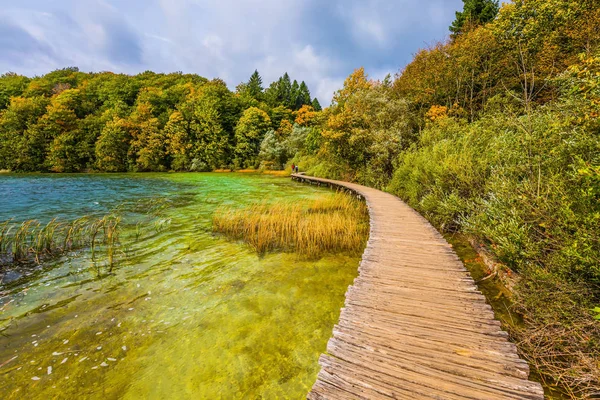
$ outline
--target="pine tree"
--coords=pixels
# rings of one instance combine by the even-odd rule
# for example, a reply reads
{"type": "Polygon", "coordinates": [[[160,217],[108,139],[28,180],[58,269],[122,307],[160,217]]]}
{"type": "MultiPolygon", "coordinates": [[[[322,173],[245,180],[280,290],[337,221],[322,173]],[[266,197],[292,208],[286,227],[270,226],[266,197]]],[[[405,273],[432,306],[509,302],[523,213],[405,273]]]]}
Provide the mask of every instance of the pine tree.
{"type": "Polygon", "coordinates": [[[452,33],[452,36],[455,37],[461,33],[462,33],[465,26],[474,25],[481,25],[494,20],[499,10],[499,0],[463,0],[464,6],[462,12],[456,12],[456,19],[449,28],[452,33]]]}
{"type": "Polygon", "coordinates": [[[246,85],[249,94],[254,98],[258,100],[263,95],[262,79],[259,74],[257,70],[255,70],[246,85]]]}
{"type": "Polygon", "coordinates": [[[288,107],[294,110],[297,110],[296,105],[297,100],[299,92],[299,85],[297,81],[298,80],[294,80],[291,87],[291,95],[290,102],[288,105],[288,107]]]}
{"type": "Polygon", "coordinates": [[[278,86],[277,93],[277,99],[280,105],[288,106],[291,102],[291,87],[292,87],[290,78],[287,72],[279,79],[277,86],[278,86]]]}
{"type": "Polygon", "coordinates": [[[295,108],[296,110],[300,109],[303,105],[311,105],[311,97],[310,92],[305,82],[303,81],[302,81],[299,87],[298,92],[296,98],[295,108]]]}
{"type": "Polygon", "coordinates": [[[276,107],[281,104],[279,104],[277,96],[278,94],[278,87],[281,80],[281,77],[279,80],[271,83],[268,88],[265,89],[263,96],[264,101],[271,107],[276,107]]]}
{"type": "Polygon", "coordinates": [[[322,110],[322,106],[320,104],[319,100],[315,97],[312,102],[312,107],[313,107],[315,111],[320,111],[322,110]]]}

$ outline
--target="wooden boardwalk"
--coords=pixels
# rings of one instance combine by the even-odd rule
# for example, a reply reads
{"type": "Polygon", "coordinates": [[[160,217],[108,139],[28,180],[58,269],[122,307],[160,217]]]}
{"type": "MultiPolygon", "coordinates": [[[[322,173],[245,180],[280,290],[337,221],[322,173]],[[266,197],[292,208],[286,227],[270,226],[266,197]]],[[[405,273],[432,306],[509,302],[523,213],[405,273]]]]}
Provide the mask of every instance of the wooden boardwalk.
{"type": "Polygon", "coordinates": [[[370,237],[359,268],[359,275],[347,291],[345,305],[327,347],[327,353],[320,357],[321,370],[309,395],[308,399],[478,399],[544,399],[542,385],[528,380],[529,368],[527,363],[519,358],[515,344],[508,341],[490,307],[450,245],[423,217],[395,196],[360,185],[293,174],[292,179],[351,190],[365,199],[370,213],[370,237]]]}

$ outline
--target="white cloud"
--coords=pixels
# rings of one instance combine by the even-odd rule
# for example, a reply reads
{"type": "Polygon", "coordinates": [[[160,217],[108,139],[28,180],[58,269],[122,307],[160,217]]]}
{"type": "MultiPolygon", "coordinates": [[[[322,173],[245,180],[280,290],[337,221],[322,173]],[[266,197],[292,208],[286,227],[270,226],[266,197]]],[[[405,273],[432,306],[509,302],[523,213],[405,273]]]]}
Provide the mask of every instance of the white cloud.
{"type": "Polygon", "coordinates": [[[224,60],[225,58],[223,55],[223,41],[218,35],[210,34],[203,39],[202,43],[208,50],[210,54],[214,56],[220,60],[224,60]]]}
{"type": "Polygon", "coordinates": [[[375,40],[378,44],[382,45],[387,42],[387,36],[382,25],[379,21],[375,20],[371,20],[359,18],[356,22],[359,29],[361,33],[365,34],[371,39],[375,40]]]}
{"type": "Polygon", "coordinates": [[[150,38],[154,39],[171,44],[173,44],[173,43],[170,39],[157,35],[146,33],[145,34],[146,36],[150,38]]]}
{"type": "Polygon", "coordinates": [[[294,64],[308,72],[309,71],[320,71],[322,72],[332,68],[333,62],[326,57],[317,55],[314,48],[310,45],[305,45],[302,49],[295,52],[293,56],[294,64]]]}
{"type": "Polygon", "coordinates": [[[322,106],[325,107],[329,105],[334,94],[338,90],[342,88],[345,78],[323,78],[317,82],[316,98],[318,97],[322,106]]]}

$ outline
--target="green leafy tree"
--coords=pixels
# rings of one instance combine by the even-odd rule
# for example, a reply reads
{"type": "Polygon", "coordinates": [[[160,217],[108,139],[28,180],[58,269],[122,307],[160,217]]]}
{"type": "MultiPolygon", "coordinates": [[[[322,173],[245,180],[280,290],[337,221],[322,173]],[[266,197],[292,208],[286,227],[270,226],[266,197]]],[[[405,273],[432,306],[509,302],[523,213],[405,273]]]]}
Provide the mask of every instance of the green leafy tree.
{"type": "Polygon", "coordinates": [[[74,111],[77,118],[79,119],[84,117],[88,114],[97,110],[91,110],[87,109],[84,100],[84,94],[81,89],[75,88],[63,89],[60,93],[55,94],[52,98],[52,103],[56,104],[60,104],[74,111]]]}
{"type": "MultiPolygon", "coordinates": [[[[162,128],[167,121],[170,114],[179,102],[184,99],[176,95],[170,99],[169,95],[173,93],[162,89],[163,88],[152,86],[154,87],[145,87],[140,90],[136,102],[137,104],[144,103],[149,105],[153,117],[157,117],[162,128]]],[[[186,89],[181,86],[182,92],[185,93],[186,89]]]]}
{"type": "Polygon", "coordinates": [[[224,157],[228,159],[233,159],[233,149],[235,146],[235,128],[244,108],[242,103],[239,98],[234,95],[228,88],[225,82],[219,79],[215,79],[202,86],[200,90],[204,95],[215,100],[210,103],[215,109],[219,117],[223,132],[227,139],[227,144],[224,148],[224,157]]]}
{"type": "Polygon", "coordinates": [[[224,164],[224,158],[228,151],[228,136],[224,130],[221,122],[216,99],[204,96],[198,100],[190,127],[193,139],[193,156],[191,170],[200,171],[210,171],[224,164]]]}
{"type": "Polygon", "coordinates": [[[224,129],[219,110],[220,106],[219,99],[210,92],[201,92],[189,98],[181,107],[179,111],[173,113],[165,128],[168,139],[168,150],[173,159],[172,168],[178,170],[209,171],[226,164],[229,151],[229,135],[224,129]]]}
{"type": "Polygon", "coordinates": [[[42,169],[45,156],[45,150],[46,142],[36,127],[38,120],[45,113],[49,102],[48,98],[38,97],[31,98],[13,97],[8,108],[0,113],[0,169],[7,169],[15,171],[37,171],[42,169]]]}
{"type": "Polygon", "coordinates": [[[528,113],[533,108],[534,102],[546,102],[557,96],[556,87],[551,83],[552,79],[577,61],[578,55],[589,50],[599,43],[600,37],[600,2],[588,0],[575,1],[565,0],[515,0],[508,4],[504,4],[497,19],[491,28],[499,43],[503,55],[502,59],[503,87],[510,89],[519,94],[520,99],[528,113]]]}
{"type": "Polygon", "coordinates": [[[19,75],[15,73],[9,72],[0,76],[0,110],[6,109],[9,106],[11,97],[21,96],[23,92],[29,83],[30,79],[24,76],[19,75]]]}
{"type": "Polygon", "coordinates": [[[358,181],[377,187],[384,187],[393,175],[394,160],[402,149],[408,148],[414,142],[414,135],[407,123],[408,106],[405,100],[391,98],[391,88],[378,81],[369,80],[362,67],[353,72],[346,80],[343,88],[334,95],[333,104],[322,134],[324,147],[322,153],[327,155],[335,164],[347,166],[343,169],[358,181]]]}
{"type": "Polygon", "coordinates": [[[294,121],[293,111],[284,106],[280,105],[269,110],[269,115],[271,120],[272,126],[274,130],[278,129],[284,119],[285,120],[292,122],[294,121]]]}
{"type": "Polygon", "coordinates": [[[286,146],[283,140],[280,139],[274,130],[269,130],[265,135],[261,143],[259,157],[262,163],[262,167],[277,170],[282,169],[282,167],[288,159],[288,154],[286,146]]]}
{"type": "Polygon", "coordinates": [[[99,170],[109,172],[123,172],[128,169],[129,161],[128,154],[132,137],[131,132],[131,127],[128,121],[118,117],[114,117],[114,119],[108,122],[104,128],[95,146],[96,166],[99,170]]]}
{"type": "Polygon", "coordinates": [[[54,139],[50,146],[47,160],[50,170],[57,172],[80,172],[84,170],[89,159],[89,154],[87,150],[85,137],[82,131],[75,129],[63,133],[54,139]]]}
{"type": "Polygon", "coordinates": [[[58,97],[53,98],[52,104],[48,107],[47,112],[38,122],[36,126],[44,140],[48,144],[46,152],[47,154],[46,165],[48,169],[57,172],[78,172],[84,167],[86,160],[86,154],[81,148],[84,143],[79,127],[79,122],[74,111],[67,107],[68,102],[64,98],[58,97]]]}
{"type": "Polygon", "coordinates": [[[161,129],[159,119],[153,116],[151,105],[146,103],[140,103],[130,118],[132,138],[131,146],[129,152],[129,158],[135,161],[135,170],[142,171],[165,171],[168,167],[168,161],[166,157],[167,152],[166,150],[167,144],[165,132],[161,129]]]}
{"type": "Polygon", "coordinates": [[[235,94],[237,98],[242,106],[243,110],[251,107],[260,107],[260,101],[250,94],[250,91],[247,83],[241,83],[236,86],[235,94]]]}
{"type": "Polygon", "coordinates": [[[190,169],[193,157],[192,150],[193,146],[190,134],[190,122],[185,120],[181,112],[175,111],[170,116],[169,120],[165,126],[164,130],[167,137],[167,151],[172,160],[171,168],[177,171],[185,171],[190,169]]]}
{"type": "Polygon", "coordinates": [[[81,158],[82,168],[85,170],[93,169],[95,165],[95,145],[106,123],[112,119],[111,112],[108,111],[101,114],[99,113],[87,115],[87,116],[79,121],[79,129],[80,134],[78,138],[77,149],[78,153],[81,158]]]}
{"type": "Polygon", "coordinates": [[[141,82],[127,75],[107,72],[95,75],[91,77],[87,84],[88,89],[97,97],[97,102],[107,108],[110,108],[122,103],[128,107],[133,107],[137,99],[138,94],[141,88],[141,82]]]}
{"type": "Polygon", "coordinates": [[[288,161],[305,149],[305,144],[308,136],[314,129],[295,125],[292,128],[290,124],[288,129],[270,130],[265,135],[260,147],[259,157],[263,166],[272,169],[283,169],[288,161]]]}
{"type": "MultiPolygon", "coordinates": [[[[26,131],[27,141],[26,146],[23,150],[23,156],[26,156],[31,164],[27,169],[30,170],[46,170],[52,167],[51,163],[47,158],[50,151],[50,144],[62,135],[68,135],[73,133],[77,128],[77,118],[74,112],[64,104],[59,102],[54,98],[43,116],[39,118],[36,124],[26,131]]],[[[71,160],[64,160],[58,164],[64,165],[68,170],[77,170],[76,166],[71,167],[69,164],[71,160]]]]}
{"type": "Polygon", "coordinates": [[[465,27],[481,25],[494,20],[499,10],[499,0],[463,0],[464,5],[462,12],[456,12],[456,17],[449,29],[452,33],[454,37],[462,33],[465,27]]]}
{"type": "Polygon", "coordinates": [[[267,113],[260,109],[253,107],[244,111],[236,127],[235,134],[236,141],[235,154],[236,159],[235,162],[236,166],[243,167],[255,166],[259,152],[261,143],[265,134],[271,127],[271,121],[267,113]]]}

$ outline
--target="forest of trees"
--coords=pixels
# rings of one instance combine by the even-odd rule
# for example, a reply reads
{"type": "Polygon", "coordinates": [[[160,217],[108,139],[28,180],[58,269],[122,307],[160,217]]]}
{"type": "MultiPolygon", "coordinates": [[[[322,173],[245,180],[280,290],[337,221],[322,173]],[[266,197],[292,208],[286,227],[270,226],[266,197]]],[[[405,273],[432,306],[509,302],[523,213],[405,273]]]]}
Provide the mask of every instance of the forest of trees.
{"type": "Polygon", "coordinates": [[[261,144],[265,135],[277,136],[292,129],[297,113],[322,109],[317,99],[313,99],[305,82],[292,81],[287,73],[264,90],[259,72],[255,71],[247,83],[240,84],[232,93],[223,81],[217,79],[210,81],[199,76],[176,73],[164,75],[147,72],[134,76],[109,73],[84,73],[75,68],[66,68],[32,79],[12,73],[0,76],[0,169],[29,172],[36,171],[71,172],[94,171],[114,172],[129,171],[208,171],[220,168],[258,167],[261,144]]]}
{"type": "Polygon", "coordinates": [[[516,276],[513,292],[515,310],[524,324],[508,327],[522,354],[547,383],[559,385],[570,397],[583,398],[600,391],[600,3],[596,0],[513,0],[500,6],[495,0],[467,0],[450,28],[449,39],[417,52],[412,62],[394,77],[372,81],[361,67],[351,74],[325,110],[311,96],[306,84],[294,81],[286,74],[265,89],[258,71],[232,93],[221,80],[210,81],[194,75],[144,73],[133,77],[108,73],[86,74],[70,68],[32,79],[11,73],[0,77],[0,169],[19,171],[206,171],[218,168],[258,167],[280,169],[294,162],[310,174],[353,181],[386,190],[401,197],[444,232],[466,234],[487,246],[509,275],[516,276]]]}

